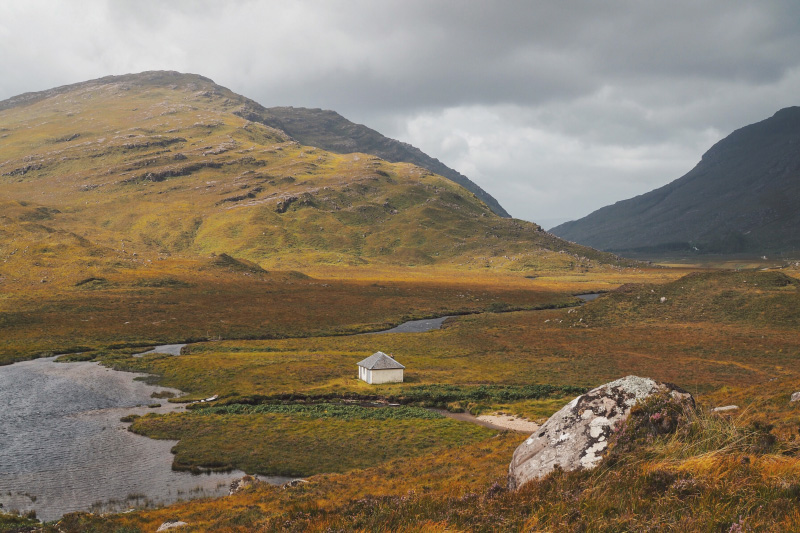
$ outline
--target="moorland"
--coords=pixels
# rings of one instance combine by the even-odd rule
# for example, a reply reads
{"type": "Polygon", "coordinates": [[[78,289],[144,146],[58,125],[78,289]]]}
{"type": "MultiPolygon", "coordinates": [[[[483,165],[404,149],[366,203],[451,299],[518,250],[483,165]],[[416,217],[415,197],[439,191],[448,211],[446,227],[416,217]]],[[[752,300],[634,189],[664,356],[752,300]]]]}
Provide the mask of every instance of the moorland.
{"type": "Polygon", "coordinates": [[[185,531],[453,531],[788,531],[800,529],[800,406],[788,400],[800,387],[800,266],[795,262],[711,268],[705,265],[664,266],[629,260],[561,240],[534,224],[499,216],[459,185],[408,163],[389,163],[367,154],[337,154],[302,145],[284,132],[240,116],[242,98],[202,78],[165,72],[87,82],[0,106],[0,197],[4,198],[0,215],[0,363],[59,353],[62,360],[96,361],[111,368],[148,373],[150,382],[183,391],[176,404],[217,396],[214,402],[190,404],[184,412],[130,417],[130,430],[152,438],[176,440],[173,468],[191,471],[239,469],[253,475],[289,475],[305,480],[284,488],[257,482],[227,498],[189,501],[117,514],[71,513],[52,525],[15,515],[0,514],[0,531],[155,531],[163,522],[186,521],[185,531]],[[476,414],[505,413],[541,422],[585,390],[631,373],[674,383],[694,394],[699,410],[681,417],[672,433],[653,435],[636,426],[658,406],[642,406],[629,431],[596,470],[555,473],[510,492],[505,481],[512,452],[528,435],[447,418],[431,408],[476,414]],[[379,349],[407,365],[404,383],[371,386],[357,379],[356,363],[379,349]],[[408,320],[451,315],[438,331],[368,335],[408,320]],[[165,343],[189,343],[179,356],[134,353],[165,343]],[[718,416],[711,407],[738,404],[733,414],[718,416]],[[575,295],[601,292],[601,297],[584,304],[575,295]]]}

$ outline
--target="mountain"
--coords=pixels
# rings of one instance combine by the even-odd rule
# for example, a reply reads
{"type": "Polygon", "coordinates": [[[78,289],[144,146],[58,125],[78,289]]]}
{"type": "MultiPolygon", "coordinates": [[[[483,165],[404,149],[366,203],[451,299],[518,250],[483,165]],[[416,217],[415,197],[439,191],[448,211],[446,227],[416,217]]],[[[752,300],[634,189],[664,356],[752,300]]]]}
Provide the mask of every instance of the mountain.
{"type": "Polygon", "coordinates": [[[790,107],[781,110],[766,120],[738,129],[712,147],[689,173],[665,186],[645,194],[602,208],[579,220],[562,224],[549,231],[563,238],[600,249],[622,253],[636,253],[653,256],[682,252],[726,254],[796,254],[800,249],[800,164],[800,107],[790,107]]]}
{"type": "MultiPolygon", "coordinates": [[[[231,92],[223,87],[215,85],[215,89],[228,98],[242,102],[242,108],[236,112],[239,116],[281,130],[302,144],[315,147],[338,154],[363,153],[377,156],[387,161],[412,163],[459,184],[475,195],[497,214],[510,219],[509,214],[496,199],[468,178],[409,144],[389,138],[365,126],[351,122],[337,113],[329,110],[286,107],[266,108],[254,101],[231,92]]],[[[95,82],[91,81],[83,84],[77,84],[34,93],[28,93],[0,102],[0,110],[36,102],[95,82]]],[[[98,81],[121,80],[134,81],[137,75],[106,77],[98,81]]],[[[213,84],[211,79],[195,76],[199,80],[213,84]]]]}
{"type": "Polygon", "coordinates": [[[264,108],[201,76],[171,72],[150,72],[107,77],[38,93],[28,93],[0,103],[0,219],[1,275],[45,277],[44,272],[68,260],[76,264],[119,263],[119,257],[153,261],[166,255],[194,258],[224,253],[268,268],[291,269],[319,265],[439,265],[460,268],[498,268],[517,271],[582,268],[600,264],[620,264],[617,257],[560,240],[533,223],[500,217],[473,194],[457,184],[411,163],[392,163],[364,153],[340,154],[301,144],[287,132],[254,119],[264,108]],[[31,261],[40,264],[42,274],[30,269],[31,261]]]}

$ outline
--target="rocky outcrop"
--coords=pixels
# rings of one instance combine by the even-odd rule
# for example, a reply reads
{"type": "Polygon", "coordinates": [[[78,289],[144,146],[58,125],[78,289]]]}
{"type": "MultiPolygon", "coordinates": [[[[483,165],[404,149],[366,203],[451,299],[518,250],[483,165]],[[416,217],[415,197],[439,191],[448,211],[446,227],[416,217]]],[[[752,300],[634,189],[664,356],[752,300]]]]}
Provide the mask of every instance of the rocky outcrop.
{"type": "Polygon", "coordinates": [[[796,392],[791,395],[790,402],[796,402],[800,401],[800,391],[798,392],[796,392]]]}
{"type": "Polygon", "coordinates": [[[551,417],[543,426],[515,450],[509,469],[509,489],[515,489],[534,479],[543,477],[558,467],[566,471],[593,468],[599,464],[607,448],[615,426],[628,418],[632,407],[639,401],[658,393],[667,394],[677,401],[694,406],[694,401],[690,394],[675,386],[636,376],[627,377],[602,385],[576,398],[551,417]]]}

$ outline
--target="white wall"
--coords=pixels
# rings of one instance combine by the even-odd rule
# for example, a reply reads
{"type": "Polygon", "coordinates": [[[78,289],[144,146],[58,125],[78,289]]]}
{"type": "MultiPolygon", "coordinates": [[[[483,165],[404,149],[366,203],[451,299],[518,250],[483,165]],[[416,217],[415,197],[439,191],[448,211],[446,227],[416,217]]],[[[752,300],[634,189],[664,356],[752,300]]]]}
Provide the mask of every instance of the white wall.
{"type": "Polygon", "coordinates": [[[383,369],[381,370],[367,370],[368,378],[367,383],[373,384],[403,382],[403,369],[383,369]]]}

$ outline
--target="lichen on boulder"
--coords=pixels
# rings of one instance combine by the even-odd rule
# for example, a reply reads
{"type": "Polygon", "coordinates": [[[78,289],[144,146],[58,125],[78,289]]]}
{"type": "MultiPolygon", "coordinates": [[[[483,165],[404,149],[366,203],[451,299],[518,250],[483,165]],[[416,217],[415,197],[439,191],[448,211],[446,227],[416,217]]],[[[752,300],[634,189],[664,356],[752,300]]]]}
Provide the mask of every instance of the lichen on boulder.
{"type": "Polygon", "coordinates": [[[664,394],[679,403],[694,406],[694,400],[690,394],[674,385],[635,376],[628,376],[618,380],[602,385],[574,399],[555,414],[515,450],[509,469],[509,488],[515,489],[534,479],[543,477],[557,468],[567,471],[593,468],[599,464],[608,448],[613,431],[626,420],[635,404],[656,394],[664,394]]]}

